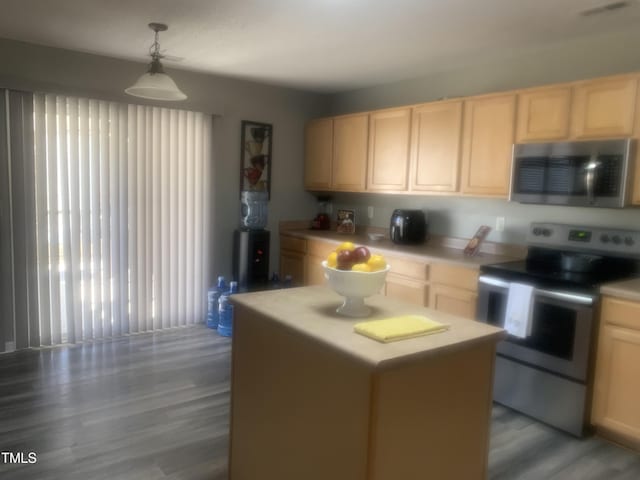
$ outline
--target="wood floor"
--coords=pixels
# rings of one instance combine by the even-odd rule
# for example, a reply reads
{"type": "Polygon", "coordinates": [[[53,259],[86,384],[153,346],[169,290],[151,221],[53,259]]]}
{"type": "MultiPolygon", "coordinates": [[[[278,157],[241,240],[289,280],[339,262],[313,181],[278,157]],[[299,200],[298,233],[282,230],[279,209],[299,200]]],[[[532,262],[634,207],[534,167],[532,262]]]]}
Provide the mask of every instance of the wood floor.
{"type": "MultiPolygon", "coordinates": [[[[146,334],[90,345],[34,351],[23,351],[0,356],[0,451],[25,453],[37,452],[37,464],[3,464],[0,456],[0,479],[31,480],[157,479],[220,480],[227,478],[227,447],[229,420],[230,341],[203,327],[198,326],[153,334],[146,334]]],[[[489,476],[490,480],[563,480],[576,479],[636,480],[640,478],[640,456],[595,437],[578,440],[502,407],[495,406],[493,416],[489,476]]]]}

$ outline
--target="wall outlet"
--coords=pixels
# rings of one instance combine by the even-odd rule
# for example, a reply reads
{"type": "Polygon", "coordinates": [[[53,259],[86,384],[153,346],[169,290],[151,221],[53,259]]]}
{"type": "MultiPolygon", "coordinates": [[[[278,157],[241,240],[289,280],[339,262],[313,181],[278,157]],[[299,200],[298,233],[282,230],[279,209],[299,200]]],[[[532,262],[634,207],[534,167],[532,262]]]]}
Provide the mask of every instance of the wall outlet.
{"type": "Polygon", "coordinates": [[[331,215],[333,211],[333,206],[331,202],[328,202],[326,205],[326,211],[328,215],[331,215]]]}
{"type": "Polygon", "coordinates": [[[504,231],[505,223],[505,217],[497,217],[496,220],[495,230],[498,232],[500,232],[504,231]]]}
{"type": "Polygon", "coordinates": [[[367,209],[367,215],[369,219],[373,219],[374,213],[374,207],[372,206],[368,206],[367,209]]]}

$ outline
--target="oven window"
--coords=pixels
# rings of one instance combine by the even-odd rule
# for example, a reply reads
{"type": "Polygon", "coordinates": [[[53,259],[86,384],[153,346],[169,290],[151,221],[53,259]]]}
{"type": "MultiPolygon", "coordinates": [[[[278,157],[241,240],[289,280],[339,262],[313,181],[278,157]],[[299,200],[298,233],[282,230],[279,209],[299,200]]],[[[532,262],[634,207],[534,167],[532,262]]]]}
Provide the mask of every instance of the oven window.
{"type": "MultiPolygon", "coordinates": [[[[560,306],[555,304],[536,301],[534,305],[531,336],[523,339],[509,335],[506,341],[568,361],[572,360],[574,352],[574,346],[576,331],[576,325],[578,312],[574,309],[560,306]]],[[[507,295],[503,292],[490,291],[488,294],[486,322],[503,329],[507,295]]]]}
{"type": "Polygon", "coordinates": [[[486,322],[499,328],[503,328],[506,305],[506,295],[501,292],[490,291],[488,294],[488,304],[486,322]]]}
{"type": "Polygon", "coordinates": [[[575,337],[577,313],[575,310],[548,303],[535,302],[532,320],[532,331],[531,336],[525,339],[509,336],[507,341],[566,360],[571,360],[573,356],[573,349],[575,337]]]}

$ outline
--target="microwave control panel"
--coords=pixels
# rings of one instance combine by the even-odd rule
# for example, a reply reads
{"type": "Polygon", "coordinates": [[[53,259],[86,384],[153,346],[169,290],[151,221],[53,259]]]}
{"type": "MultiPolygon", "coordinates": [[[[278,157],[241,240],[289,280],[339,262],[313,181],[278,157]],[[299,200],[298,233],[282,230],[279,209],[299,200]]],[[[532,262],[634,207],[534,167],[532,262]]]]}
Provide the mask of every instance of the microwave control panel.
{"type": "Polygon", "coordinates": [[[640,256],[640,231],[634,230],[622,230],[598,227],[585,227],[561,224],[543,223],[533,222],[530,227],[527,237],[528,244],[554,248],[574,248],[594,250],[611,254],[619,253],[629,256],[640,256]]]}

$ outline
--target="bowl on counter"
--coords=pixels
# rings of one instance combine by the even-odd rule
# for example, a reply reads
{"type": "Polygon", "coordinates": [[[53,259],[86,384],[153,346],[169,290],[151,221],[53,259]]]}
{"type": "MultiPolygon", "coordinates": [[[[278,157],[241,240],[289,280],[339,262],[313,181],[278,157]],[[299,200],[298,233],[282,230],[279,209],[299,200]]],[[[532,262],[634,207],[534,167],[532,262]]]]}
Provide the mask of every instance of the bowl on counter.
{"type": "Polygon", "coordinates": [[[381,240],[385,238],[385,234],[379,233],[368,233],[368,238],[372,241],[376,242],[381,240]]]}
{"type": "Polygon", "coordinates": [[[333,290],[337,293],[345,298],[343,304],[337,308],[336,312],[342,315],[352,317],[366,317],[371,313],[371,309],[364,304],[364,299],[377,293],[381,290],[384,285],[387,274],[391,267],[387,264],[385,269],[373,272],[364,272],[345,270],[340,270],[327,266],[327,262],[323,260],[322,265],[324,270],[326,279],[333,290]]]}

